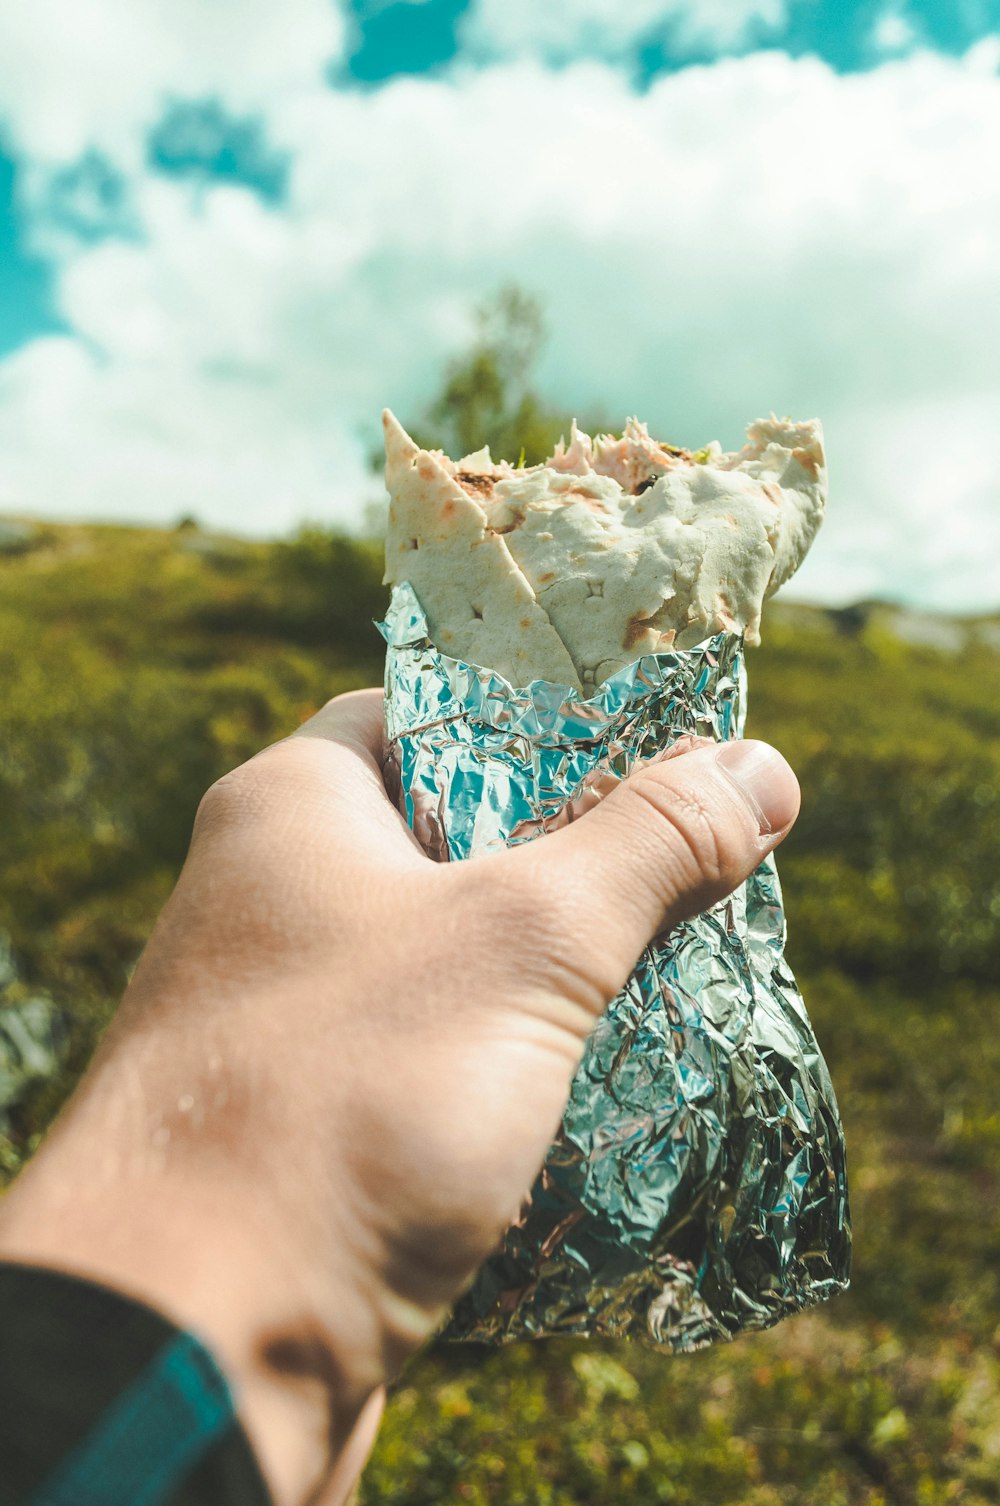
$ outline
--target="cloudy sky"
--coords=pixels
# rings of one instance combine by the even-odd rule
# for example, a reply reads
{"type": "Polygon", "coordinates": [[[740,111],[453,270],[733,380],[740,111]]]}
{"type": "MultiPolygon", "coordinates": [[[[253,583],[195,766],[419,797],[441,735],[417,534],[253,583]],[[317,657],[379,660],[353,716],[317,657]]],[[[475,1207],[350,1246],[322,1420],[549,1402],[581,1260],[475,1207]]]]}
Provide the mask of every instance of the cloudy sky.
{"type": "Polygon", "coordinates": [[[540,296],[550,325],[538,383],[560,406],[643,417],[664,437],[694,446],[714,437],[736,446],[747,421],[768,410],[825,420],[832,481],[829,521],[796,594],[834,602],[875,595],[948,609],[996,609],[1000,595],[1000,0],[428,0],[4,0],[0,12],[0,512],[169,522],[188,512],[221,529],[277,535],[304,519],[354,524],[377,489],[364,465],[384,403],[412,416],[439,384],[444,361],[469,343],[473,303],[511,279],[540,296]]]}

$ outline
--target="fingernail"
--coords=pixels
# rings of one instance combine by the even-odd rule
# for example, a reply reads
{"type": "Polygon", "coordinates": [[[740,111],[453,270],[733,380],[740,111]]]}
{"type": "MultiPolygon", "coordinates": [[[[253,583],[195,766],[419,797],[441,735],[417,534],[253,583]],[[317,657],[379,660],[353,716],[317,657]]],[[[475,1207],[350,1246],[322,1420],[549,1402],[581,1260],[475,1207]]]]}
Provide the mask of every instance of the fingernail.
{"type": "Polygon", "coordinates": [[[758,819],[760,834],[769,835],[784,830],[796,817],[799,807],[799,788],[795,775],[782,755],[765,742],[736,740],[722,745],[716,756],[723,771],[740,790],[758,819]]]}

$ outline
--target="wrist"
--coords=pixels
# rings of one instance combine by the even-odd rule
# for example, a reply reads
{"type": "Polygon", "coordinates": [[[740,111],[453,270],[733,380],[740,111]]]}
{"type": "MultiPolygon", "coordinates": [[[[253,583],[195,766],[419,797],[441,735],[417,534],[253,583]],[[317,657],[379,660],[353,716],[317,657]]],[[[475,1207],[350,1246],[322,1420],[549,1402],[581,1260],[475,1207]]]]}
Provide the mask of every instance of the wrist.
{"type": "MultiPolygon", "coordinates": [[[[277,1506],[298,1506],[345,1469],[374,1427],[372,1398],[384,1380],[383,1349],[374,1298],[364,1287],[356,1250],[332,1228],[306,1223],[273,1186],[274,1170],[266,1154],[254,1154],[259,1131],[236,1106],[226,1132],[244,1145],[239,1156],[217,1141],[209,1122],[176,1129],[159,1102],[182,1103],[173,1093],[153,1099],[125,1087],[141,1080],[124,1059],[102,1064],[0,1206],[0,1258],[47,1266],[97,1281],[144,1302],[202,1340],[220,1364],[277,1506]]],[[[229,1079],[224,1092],[232,1105],[248,1099],[229,1079]]],[[[188,1095],[204,1103],[203,1083],[188,1095]]]]}

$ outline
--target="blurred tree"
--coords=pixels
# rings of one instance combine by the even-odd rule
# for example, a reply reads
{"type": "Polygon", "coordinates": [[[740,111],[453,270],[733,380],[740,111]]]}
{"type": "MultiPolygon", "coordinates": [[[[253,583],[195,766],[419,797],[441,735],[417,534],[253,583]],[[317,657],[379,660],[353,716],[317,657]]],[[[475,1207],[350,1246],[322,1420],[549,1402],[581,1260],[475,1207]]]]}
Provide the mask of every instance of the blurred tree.
{"type": "Polygon", "coordinates": [[[383,554],[381,544],[372,539],[353,539],[339,532],[315,526],[303,526],[292,538],[274,543],[266,557],[244,571],[227,592],[206,600],[198,609],[197,624],[213,632],[234,632],[256,637],[274,637],[308,648],[331,650],[344,665],[363,670],[369,679],[380,677],[384,645],[372,623],[384,614],[389,594],[382,586],[383,554]]]}
{"type": "MultiPolygon", "coordinates": [[[[488,446],[494,459],[530,465],[544,462],[561,436],[568,434],[572,416],[568,411],[545,402],[533,387],[534,372],[545,340],[545,323],[540,300],[515,284],[507,284],[475,307],[475,336],[469,350],[453,360],[447,368],[441,390],[409,431],[424,448],[439,448],[455,458],[488,446]]],[[[598,428],[607,426],[590,418],[598,428]]]]}

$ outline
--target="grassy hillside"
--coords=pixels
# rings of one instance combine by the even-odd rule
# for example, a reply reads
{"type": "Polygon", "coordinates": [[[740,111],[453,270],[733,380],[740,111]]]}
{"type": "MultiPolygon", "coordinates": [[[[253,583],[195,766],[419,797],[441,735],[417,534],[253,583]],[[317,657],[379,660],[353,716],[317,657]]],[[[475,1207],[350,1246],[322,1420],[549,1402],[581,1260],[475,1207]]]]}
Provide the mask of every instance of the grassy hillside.
{"type": "MultiPolygon", "coordinates": [[[[1000,1001],[1000,631],[997,623],[936,621],[877,607],[836,614],[777,603],[765,620],[765,646],[750,657],[751,733],[780,745],[801,775],[804,815],[779,856],[791,928],[789,950],[839,1089],[849,1140],[857,1248],[854,1291],[825,1310],[703,1356],[671,1361],[632,1347],[551,1343],[491,1354],[440,1348],[413,1364],[398,1390],[363,1492],[367,1506],[464,1502],[502,1506],[600,1506],[615,1501],[830,1506],[840,1503],[982,1503],[1000,1501],[1000,1045],[995,1027],[1000,1001]]],[[[0,934],[10,938],[10,965],[0,955],[0,1094],[4,1009],[30,998],[55,1004],[35,1083],[0,1119],[0,1168],[12,1173],[85,1060],[181,864],[197,799],[215,777],[297,723],[333,692],[381,678],[381,642],[370,622],[384,605],[377,549],[314,532],[279,544],[242,543],[198,531],[27,525],[0,530],[0,934]],[[61,1052],[62,1069],[53,1075],[45,1051],[61,1052]]]]}

